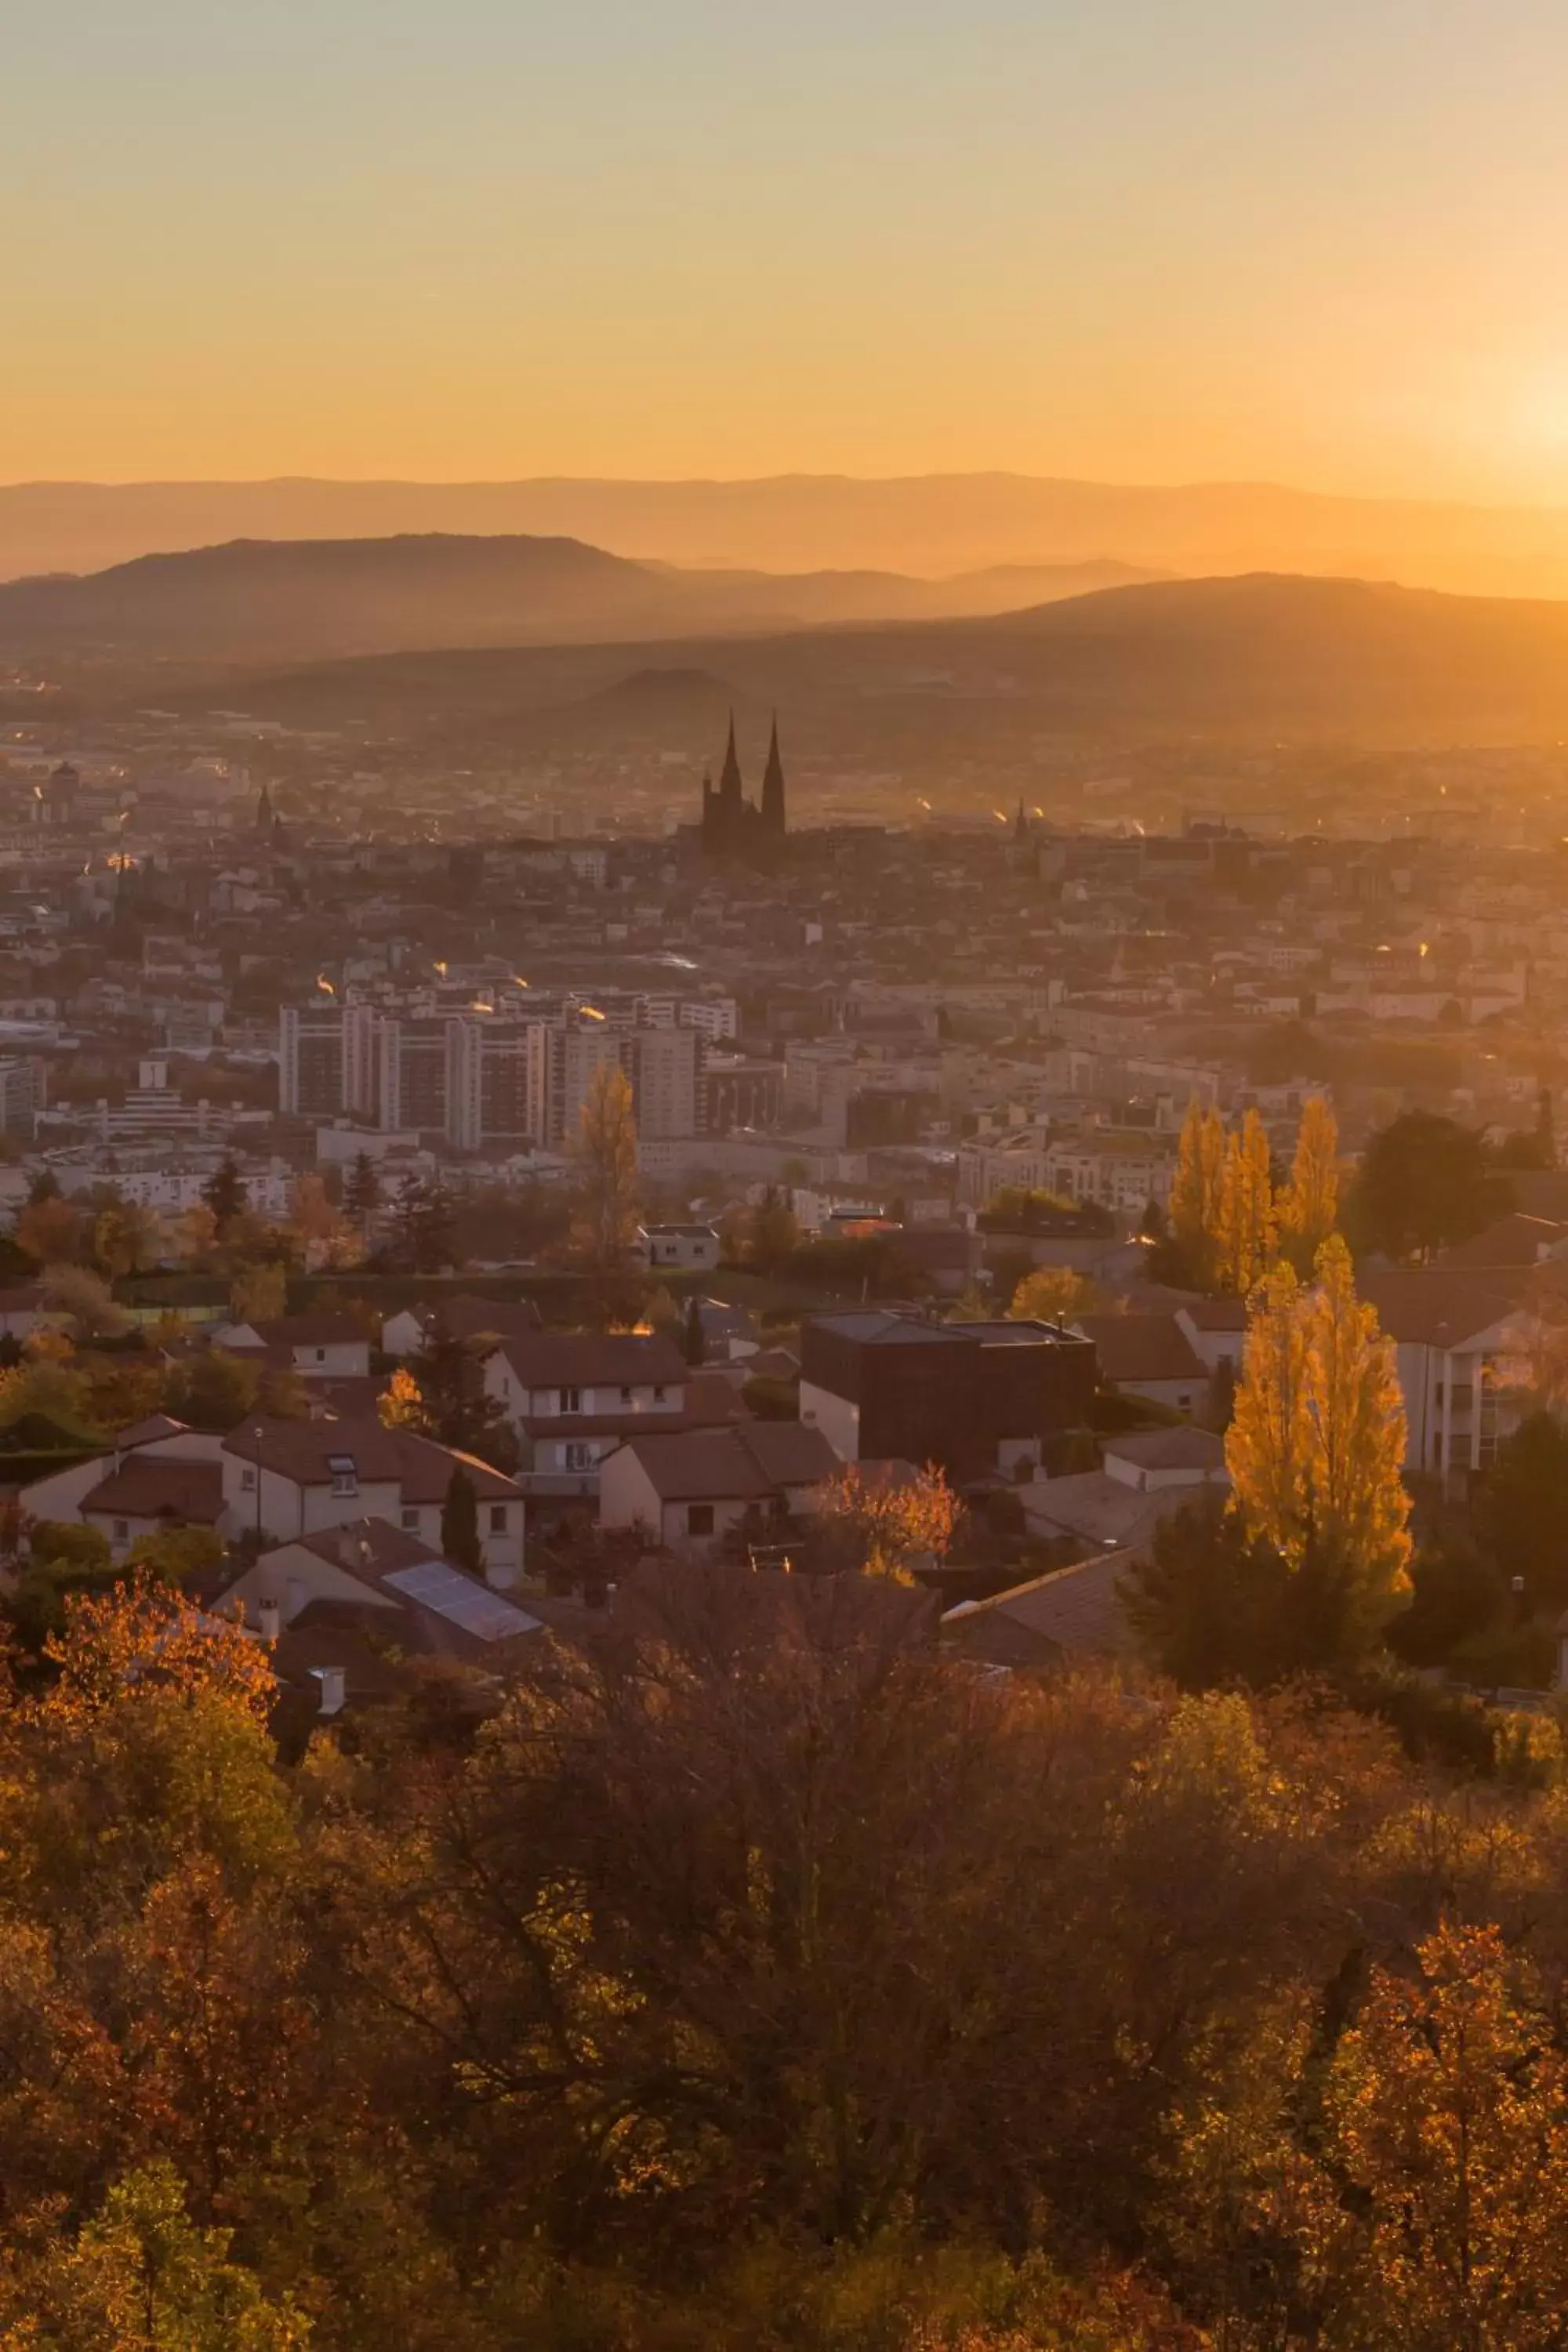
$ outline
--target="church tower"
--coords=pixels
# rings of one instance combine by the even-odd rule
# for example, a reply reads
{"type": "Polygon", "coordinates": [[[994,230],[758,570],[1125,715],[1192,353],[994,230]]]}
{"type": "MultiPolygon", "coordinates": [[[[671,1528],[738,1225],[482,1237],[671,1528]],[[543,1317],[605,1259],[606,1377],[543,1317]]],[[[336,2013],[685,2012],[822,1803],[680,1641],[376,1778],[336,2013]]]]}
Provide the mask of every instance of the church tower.
{"type": "Polygon", "coordinates": [[[763,832],[770,842],[781,841],[786,833],[785,784],[779,743],[776,712],[773,720],[771,738],[762,790],[760,813],[763,832]]]}

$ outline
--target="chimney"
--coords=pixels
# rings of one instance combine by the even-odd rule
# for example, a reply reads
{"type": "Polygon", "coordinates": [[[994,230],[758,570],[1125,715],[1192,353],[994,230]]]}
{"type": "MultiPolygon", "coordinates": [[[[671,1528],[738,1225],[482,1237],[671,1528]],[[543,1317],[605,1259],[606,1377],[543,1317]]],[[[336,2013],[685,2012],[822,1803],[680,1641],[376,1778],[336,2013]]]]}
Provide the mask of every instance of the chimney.
{"type": "Polygon", "coordinates": [[[328,1665],[311,1669],[311,1673],[319,1686],[319,1715],[323,1718],[332,1717],[342,1711],[346,1698],[346,1671],[341,1666],[328,1665]]]}
{"type": "Polygon", "coordinates": [[[346,1526],[339,1530],[337,1548],[339,1560],[343,1566],[352,1569],[359,1565],[363,1548],[362,1540],[350,1527],[346,1526]]]}
{"type": "Polygon", "coordinates": [[[263,1641],[269,1643],[276,1643],[279,1637],[281,1629],[281,1612],[279,1604],[276,1599],[268,1597],[259,1601],[258,1606],[258,1631],[263,1641]]]}

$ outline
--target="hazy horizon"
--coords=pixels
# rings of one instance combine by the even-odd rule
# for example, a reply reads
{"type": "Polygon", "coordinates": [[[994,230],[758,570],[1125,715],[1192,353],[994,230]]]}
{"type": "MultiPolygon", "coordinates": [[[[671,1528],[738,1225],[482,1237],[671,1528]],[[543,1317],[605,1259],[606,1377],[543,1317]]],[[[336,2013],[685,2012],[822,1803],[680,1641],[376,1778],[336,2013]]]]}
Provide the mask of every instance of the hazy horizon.
{"type": "Polygon", "coordinates": [[[76,0],[11,28],[0,194],[29,225],[0,265],[10,345],[0,405],[0,478],[15,480],[719,478],[1010,472],[1112,483],[1301,483],[1336,494],[1550,508],[1568,499],[1568,352],[1541,291],[1555,280],[1564,225],[1557,95],[1568,60],[1568,21],[1530,0],[1505,0],[1481,21],[1458,0],[1261,13],[1236,0],[1110,0],[1091,14],[871,0],[849,21],[803,0],[785,42],[712,0],[594,0],[574,11],[285,0],[264,15],[161,0],[131,16],[102,0],[76,0]]]}

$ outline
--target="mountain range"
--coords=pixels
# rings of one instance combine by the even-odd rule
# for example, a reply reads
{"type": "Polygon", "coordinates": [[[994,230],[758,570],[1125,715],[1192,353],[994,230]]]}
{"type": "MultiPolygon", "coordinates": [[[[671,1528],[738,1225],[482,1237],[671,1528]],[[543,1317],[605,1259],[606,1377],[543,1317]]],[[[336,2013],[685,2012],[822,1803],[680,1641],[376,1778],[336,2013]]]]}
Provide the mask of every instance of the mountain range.
{"type": "Polygon", "coordinates": [[[868,572],[776,575],[637,562],[569,538],[426,534],[380,540],[239,541],[184,552],[148,554],[95,573],[21,579],[0,584],[0,648],[19,659],[65,654],[165,662],[258,663],[412,649],[638,639],[1000,612],[1150,576],[1118,562],[1089,562],[1060,567],[1003,567],[940,582],[868,572]]]}
{"type": "Polygon", "coordinates": [[[916,745],[921,759],[973,758],[1005,738],[1016,745],[1064,734],[1107,742],[1168,735],[1423,743],[1550,741],[1568,734],[1568,603],[1462,598],[1357,581],[1258,575],[1147,583],[1108,590],[994,618],[687,639],[663,646],[652,669],[645,649],[614,644],[429,651],[249,674],[237,687],[247,712],[305,727],[354,724],[394,736],[429,732],[450,744],[641,740],[700,750],[724,697],[788,713],[791,733],[873,768],[895,763],[901,745],[916,745]]]}
{"type": "Polygon", "coordinates": [[[405,534],[574,537],[626,558],[755,572],[893,572],[928,580],[1010,565],[1073,565],[1112,558],[1142,572],[1208,573],[1265,570],[1383,579],[1468,593],[1568,597],[1568,511],[1325,495],[1268,483],[1120,485],[994,473],[879,479],[799,476],[733,481],[548,479],[451,484],[307,479],[110,484],[41,481],[0,488],[0,579],[53,571],[94,572],[151,552],[192,550],[239,538],[276,540],[378,539],[405,534]]]}

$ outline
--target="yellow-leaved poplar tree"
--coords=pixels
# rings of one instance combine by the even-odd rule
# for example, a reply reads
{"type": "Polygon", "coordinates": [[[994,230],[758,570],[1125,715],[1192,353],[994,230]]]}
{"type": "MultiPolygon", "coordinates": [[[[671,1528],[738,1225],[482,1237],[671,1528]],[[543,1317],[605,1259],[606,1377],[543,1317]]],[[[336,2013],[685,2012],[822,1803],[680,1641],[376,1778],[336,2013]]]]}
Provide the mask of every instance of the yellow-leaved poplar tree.
{"type": "Polygon", "coordinates": [[[1189,1264],[1194,1278],[1204,1288],[1213,1280],[1226,1145],[1225,1131],[1218,1112],[1211,1106],[1205,1110],[1194,1097],[1190,1101],[1179,1139],[1177,1164],[1168,1210],[1170,1233],[1189,1264]]]}
{"type": "Polygon", "coordinates": [[[1339,1204],[1339,1135],[1336,1116],[1326,1098],[1315,1095],[1304,1105],[1289,1179],[1279,1196],[1278,1212],[1280,1244],[1301,1271],[1310,1267],[1318,1251],[1336,1228],[1339,1204]]]}
{"type": "Polygon", "coordinates": [[[1337,1234],[1320,1247],[1310,1285],[1302,1285],[1289,1265],[1278,1265],[1255,1295],[1242,1375],[1225,1448],[1235,1503],[1251,1536],[1268,1543],[1293,1570],[1312,1567],[1332,1577],[1343,1596],[1345,1621],[1369,1633],[1384,1622],[1408,1589],[1409,1501],[1401,1475],[1407,1428],[1392,1343],[1379,1329],[1374,1310],[1357,1297],[1349,1250],[1337,1234]]]}
{"type": "Polygon", "coordinates": [[[1248,1109],[1239,1131],[1233,1131],[1226,1140],[1214,1238],[1213,1274],[1218,1287],[1234,1295],[1248,1297],[1276,1255],[1277,1237],[1270,1156],[1267,1133],[1256,1110],[1248,1109]]]}

